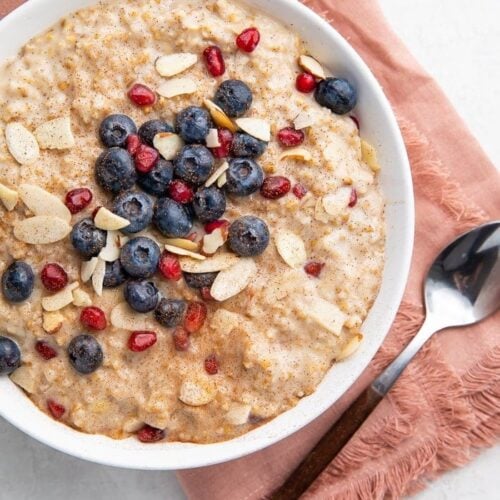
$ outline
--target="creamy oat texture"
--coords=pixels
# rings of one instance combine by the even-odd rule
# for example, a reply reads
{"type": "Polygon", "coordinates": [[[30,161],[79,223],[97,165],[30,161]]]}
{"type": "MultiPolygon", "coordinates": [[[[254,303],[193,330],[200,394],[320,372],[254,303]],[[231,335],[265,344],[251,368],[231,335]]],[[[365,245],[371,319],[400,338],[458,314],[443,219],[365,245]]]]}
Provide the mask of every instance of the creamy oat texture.
{"type": "MultiPolygon", "coordinates": [[[[19,165],[8,152],[3,132],[0,136],[0,182],[14,190],[22,183],[36,184],[61,198],[74,187],[88,187],[94,192],[94,202],[85,212],[73,216],[71,225],[89,214],[97,205],[109,205],[111,200],[94,182],[94,162],[102,150],[96,131],[101,120],[110,113],[128,113],[138,125],[157,116],[172,122],[175,112],[211,97],[222,79],[233,78],[244,80],[253,90],[254,103],[247,117],[263,118],[272,124],[273,137],[264,156],[258,160],[267,174],[283,175],[308,187],[309,193],[301,201],[291,194],[275,202],[256,195],[244,199],[229,198],[225,217],[231,220],[248,213],[264,218],[271,230],[271,242],[266,252],[255,260],[259,272],[245,291],[222,303],[208,302],[208,318],[202,330],[192,336],[189,352],[175,352],[171,331],[159,326],[150,315],[137,318],[142,327],[158,332],[158,344],[143,353],[132,353],[126,346],[130,332],[109,325],[106,331],[95,333],[105,352],[104,365],[90,376],[79,375],[70,367],[65,350],[71,339],[83,331],[78,319],[81,308],[71,304],[54,314],[63,315],[62,329],[50,336],[42,327],[41,298],[47,295],[38,278],[33,295],[26,303],[11,305],[0,296],[0,331],[20,342],[24,364],[15,378],[36,405],[46,412],[48,398],[60,402],[68,409],[62,421],[79,430],[119,438],[128,437],[145,423],[168,431],[167,439],[205,443],[224,440],[244,433],[294,406],[303,397],[312,393],[333,363],[356,338],[379,289],[384,261],[384,205],[375,174],[368,146],[363,147],[354,121],[319,107],[310,96],[296,92],[294,84],[299,68],[296,60],[306,51],[295,34],[264,15],[252,13],[228,0],[110,0],[67,17],[50,31],[31,40],[0,72],[0,126],[3,131],[8,123],[19,122],[32,131],[48,120],[70,116],[76,145],[66,150],[42,150],[39,159],[30,165],[19,165]],[[198,83],[195,94],[162,99],[151,109],[138,109],[126,97],[126,91],[136,80],[156,90],[165,80],[155,71],[154,62],[161,55],[179,52],[200,53],[214,42],[224,51],[227,71],[221,80],[209,76],[201,59],[183,74],[198,83]],[[313,155],[311,161],[279,158],[283,151],[274,136],[279,129],[289,125],[304,108],[313,112],[316,122],[306,130],[305,148],[313,155]],[[277,237],[291,232],[305,243],[307,259],[326,263],[319,279],[307,276],[300,261],[292,269],[276,251],[277,237]],[[263,41],[252,55],[237,51],[234,37],[248,26],[259,27],[263,41]],[[45,339],[60,346],[59,357],[46,362],[33,350],[36,339],[45,339]],[[221,363],[218,375],[206,375],[203,360],[214,352],[221,363]],[[347,208],[352,186],[360,196],[355,208],[347,208]],[[331,325],[321,320],[326,307],[332,320],[331,325]]],[[[15,258],[28,262],[38,275],[47,262],[59,262],[71,277],[109,317],[114,306],[123,301],[123,289],[107,290],[98,298],[90,283],[80,283],[80,259],[67,239],[52,245],[28,245],[13,237],[13,225],[28,215],[28,209],[21,202],[9,213],[0,204],[0,274],[15,258]]],[[[163,296],[199,300],[198,294],[182,282],[170,282],[154,277],[163,296]]]]}

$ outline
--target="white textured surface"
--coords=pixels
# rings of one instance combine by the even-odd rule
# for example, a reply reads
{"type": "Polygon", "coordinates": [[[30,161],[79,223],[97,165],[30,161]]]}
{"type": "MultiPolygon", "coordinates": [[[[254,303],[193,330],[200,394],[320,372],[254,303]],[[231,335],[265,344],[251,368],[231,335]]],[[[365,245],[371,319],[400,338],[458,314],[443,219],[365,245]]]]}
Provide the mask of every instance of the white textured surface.
{"type": "MultiPolygon", "coordinates": [[[[468,0],[380,0],[391,23],[416,56],[437,79],[496,165],[500,166],[500,145],[495,117],[500,116],[500,58],[498,54],[500,43],[500,2],[496,0],[481,0],[475,3],[468,0]]],[[[89,464],[54,451],[28,438],[0,419],[0,500],[62,500],[68,498],[75,500],[106,500],[115,498],[134,500],[182,499],[183,495],[172,473],[162,472],[134,472],[89,464]]],[[[497,471],[500,460],[500,446],[484,453],[470,465],[445,475],[430,485],[425,492],[415,497],[419,500],[466,500],[477,498],[484,500],[496,499],[500,490],[500,476],[497,471]]],[[[474,168],[473,164],[463,168],[474,168]]]]}

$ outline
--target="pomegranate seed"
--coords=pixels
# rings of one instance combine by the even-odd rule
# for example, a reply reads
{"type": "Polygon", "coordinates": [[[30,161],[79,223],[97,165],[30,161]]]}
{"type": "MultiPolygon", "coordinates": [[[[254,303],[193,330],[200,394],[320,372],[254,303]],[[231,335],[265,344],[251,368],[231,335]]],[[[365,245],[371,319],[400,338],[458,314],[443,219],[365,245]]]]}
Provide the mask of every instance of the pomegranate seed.
{"type": "Polygon", "coordinates": [[[299,183],[294,186],[292,190],[294,195],[299,199],[301,199],[306,195],[308,191],[306,187],[299,183]]]}
{"type": "Polygon", "coordinates": [[[316,85],[316,80],[314,76],[308,73],[302,73],[297,76],[296,83],[296,87],[300,92],[305,93],[310,93],[315,89],[316,85]]]}
{"type": "Polygon", "coordinates": [[[81,323],[86,327],[93,330],[99,331],[104,330],[107,326],[107,322],[105,314],[100,308],[91,306],[85,308],[81,311],[80,318],[81,323]]]}
{"type": "Polygon", "coordinates": [[[166,251],[164,251],[161,255],[158,268],[162,276],[167,279],[177,281],[182,278],[182,272],[179,260],[176,255],[166,251]]]}
{"type": "Polygon", "coordinates": [[[287,178],[280,176],[271,176],[266,178],[265,178],[261,188],[261,195],[266,198],[271,199],[278,199],[286,195],[290,191],[291,187],[291,183],[287,178]]]}
{"type": "Polygon", "coordinates": [[[218,137],[220,146],[215,148],[211,148],[212,153],[217,159],[221,159],[226,158],[230,155],[230,150],[232,145],[233,139],[233,134],[228,129],[222,128],[218,130],[218,137]]]}
{"type": "Polygon", "coordinates": [[[355,188],[353,188],[351,192],[350,199],[348,205],[348,207],[352,208],[357,204],[358,198],[357,192],[355,188]]]}
{"type": "Polygon", "coordinates": [[[211,294],[210,287],[202,287],[200,290],[200,294],[203,300],[206,301],[210,301],[214,300],[211,294]]]}
{"type": "Polygon", "coordinates": [[[137,437],[141,442],[146,443],[151,443],[160,441],[165,438],[165,431],[161,429],[155,428],[146,424],[137,432],[137,437]]]}
{"type": "Polygon", "coordinates": [[[168,191],[170,198],[179,203],[184,204],[191,202],[194,196],[194,193],[192,189],[188,184],[181,180],[173,180],[169,185],[168,191]]]}
{"type": "Polygon", "coordinates": [[[205,304],[201,302],[190,302],[187,309],[184,320],[184,328],[190,333],[194,333],[200,330],[204,323],[207,315],[207,308],[205,304]]]}
{"type": "Polygon", "coordinates": [[[293,127],[286,127],[279,131],[277,136],[279,141],[283,146],[288,147],[292,147],[297,146],[303,143],[305,139],[305,135],[303,131],[294,129],[293,127]]]}
{"type": "Polygon", "coordinates": [[[136,134],[132,134],[127,137],[126,143],[127,151],[128,151],[130,155],[134,156],[137,152],[141,143],[140,137],[136,134]]]}
{"type": "Polygon", "coordinates": [[[352,115],[349,117],[352,119],[356,126],[359,132],[360,128],[360,123],[358,118],[352,115]]]}
{"type": "Polygon", "coordinates": [[[230,222],[224,219],[220,219],[222,220],[218,220],[210,222],[206,224],[205,223],[204,229],[207,234],[211,234],[214,230],[225,227],[229,228],[230,224],[230,222]]]}
{"type": "Polygon", "coordinates": [[[209,72],[212,76],[217,77],[222,76],[225,71],[225,64],[224,60],[223,55],[220,48],[216,46],[210,46],[205,49],[203,53],[205,60],[206,65],[209,72]]]}
{"type": "Polygon", "coordinates": [[[66,408],[62,405],[54,401],[49,399],[47,402],[47,406],[50,412],[54,419],[59,420],[64,414],[66,412],[66,408]]]}
{"type": "Polygon", "coordinates": [[[260,34],[257,28],[252,27],[244,30],[236,39],[236,43],[239,49],[246,52],[250,53],[254,51],[258,45],[260,41],[260,34]]]}
{"type": "Polygon", "coordinates": [[[319,277],[322,270],[325,265],[324,263],[314,262],[308,262],[304,267],[305,272],[309,275],[315,277],[319,277]]]}
{"type": "Polygon", "coordinates": [[[46,342],[44,341],[38,341],[35,345],[35,349],[40,355],[43,359],[48,360],[55,358],[58,355],[56,350],[46,342]]]}
{"type": "Polygon", "coordinates": [[[75,214],[81,211],[85,208],[91,203],[93,196],[91,191],[87,188],[77,188],[70,191],[66,194],[65,200],[65,204],[71,213],[71,214],[75,214]]]}
{"type": "Polygon", "coordinates": [[[135,331],[130,335],[128,342],[128,346],[131,351],[136,352],[141,352],[146,350],[152,346],[157,342],[157,336],[155,332],[149,331],[135,331]]]}
{"type": "Polygon", "coordinates": [[[173,338],[175,349],[178,351],[187,351],[189,347],[190,343],[189,334],[185,329],[181,327],[177,327],[173,333],[173,338]]]}
{"type": "Polygon", "coordinates": [[[128,92],[128,96],[131,101],[138,106],[149,106],[153,105],[156,101],[156,94],[148,87],[142,84],[134,84],[128,92]]]}
{"type": "Polygon", "coordinates": [[[157,150],[141,143],[138,148],[134,157],[135,167],[137,171],[143,174],[149,173],[153,169],[157,162],[159,158],[159,154],[157,150]]]}
{"type": "Polygon", "coordinates": [[[212,354],[205,359],[204,364],[206,372],[210,375],[214,375],[218,373],[219,365],[218,361],[215,355],[213,354],[212,354]]]}
{"type": "Polygon", "coordinates": [[[68,281],[68,276],[64,269],[60,265],[56,263],[49,263],[44,266],[41,273],[41,280],[45,288],[50,291],[56,292],[63,289],[67,285],[68,281]]]}

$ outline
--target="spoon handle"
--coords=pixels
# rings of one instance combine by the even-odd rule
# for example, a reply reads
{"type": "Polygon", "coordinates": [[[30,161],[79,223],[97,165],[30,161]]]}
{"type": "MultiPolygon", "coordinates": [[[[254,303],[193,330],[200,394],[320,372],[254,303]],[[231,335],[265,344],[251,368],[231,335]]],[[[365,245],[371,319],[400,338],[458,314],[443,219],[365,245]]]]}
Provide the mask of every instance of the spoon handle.
{"type": "Polygon", "coordinates": [[[413,339],[391,364],[377,378],[370,386],[365,389],[320,440],[288,478],[285,483],[270,496],[270,500],[296,500],[302,495],[349,441],[391,388],[404,369],[423,345],[436,330],[436,326],[428,318],[413,339]]]}

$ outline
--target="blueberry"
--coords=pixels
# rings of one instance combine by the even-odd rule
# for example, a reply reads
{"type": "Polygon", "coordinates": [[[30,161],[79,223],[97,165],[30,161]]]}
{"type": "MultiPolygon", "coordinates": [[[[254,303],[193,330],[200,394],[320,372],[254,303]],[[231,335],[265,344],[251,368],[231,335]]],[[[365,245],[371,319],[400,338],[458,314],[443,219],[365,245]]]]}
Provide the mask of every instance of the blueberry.
{"type": "Polygon", "coordinates": [[[113,114],[103,120],[100,126],[99,133],[102,142],[107,148],[116,147],[125,147],[128,136],[137,133],[137,128],[133,120],[127,116],[122,114],[113,114]]]}
{"type": "Polygon", "coordinates": [[[153,221],[160,232],[164,235],[171,238],[182,237],[186,236],[190,231],[193,225],[193,217],[186,206],[184,206],[168,198],[161,198],[157,200],[154,213],[153,221]]]}
{"type": "Polygon", "coordinates": [[[218,274],[218,272],[196,273],[190,273],[184,272],[183,275],[186,283],[188,287],[195,289],[199,289],[207,287],[211,287],[214,281],[218,274]]]}
{"type": "Polygon", "coordinates": [[[106,262],[105,274],[104,279],[103,286],[106,288],[115,288],[121,285],[127,280],[128,276],[121,263],[120,260],[117,260],[113,262],[106,262]]]}
{"type": "Polygon", "coordinates": [[[192,204],[197,218],[203,223],[207,223],[219,219],[224,213],[226,209],[226,200],[222,191],[214,186],[206,188],[201,188],[195,193],[192,204]]]}
{"type": "Polygon", "coordinates": [[[209,177],[214,166],[215,161],[213,155],[205,146],[199,145],[188,145],[183,148],[175,159],[174,161],[175,165],[175,175],[181,179],[191,184],[200,185],[204,183],[209,177]]]}
{"type": "Polygon", "coordinates": [[[155,309],[158,303],[159,295],[157,287],[150,281],[130,280],[125,286],[124,295],[127,302],[131,308],[140,313],[146,313],[155,309]]]}
{"type": "Polygon", "coordinates": [[[267,146],[267,143],[244,133],[235,133],[231,148],[231,152],[232,156],[242,158],[256,158],[260,157],[264,153],[267,146]]]}
{"type": "Polygon", "coordinates": [[[229,161],[229,168],[226,172],[227,184],[226,182],[225,188],[226,192],[239,196],[247,196],[258,191],[262,186],[264,179],[264,174],[260,165],[250,158],[236,158],[229,161]]]}
{"type": "Polygon", "coordinates": [[[2,278],[2,289],[5,299],[10,302],[17,303],[21,302],[29,298],[32,293],[34,286],[34,274],[32,268],[27,263],[20,261],[14,261],[4,272],[2,278]]]}
{"type": "Polygon", "coordinates": [[[167,192],[169,183],[171,182],[173,178],[174,168],[173,163],[160,158],[157,162],[152,171],[144,175],[139,176],[138,183],[141,188],[148,193],[155,196],[164,196],[167,192]]]}
{"type": "Polygon", "coordinates": [[[149,146],[153,147],[153,141],[155,136],[160,133],[170,132],[174,132],[173,127],[169,124],[159,119],[154,119],[148,121],[141,125],[138,133],[142,141],[149,146]]]}
{"type": "Polygon", "coordinates": [[[177,132],[187,144],[204,143],[207,135],[211,126],[211,121],[209,113],[203,108],[195,106],[189,106],[176,115],[175,128],[177,132]]]}
{"type": "Polygon", "coordinates": [[[135,184],[137,177],[133,159],[126,150],[114,147],[103,152],[98,158],[96,162],[96,169],[95,171],[97,183],[105,190],[115,194],[131,188],[135,184]]]}
{"type": "Polygon", "coordinates": [[[90,258],[98,255],[106,243],[106,231],[97,228],[91,218],[86,218],[78,222],[73,228],[70,235],[71,242],[74,248],[85,258],[90,258]]]}
{"type": "Polygon", "coordinates": [[[214,101],[229,117],[236,118],[241,117],[245,112],[249,110],[251,106],[253,98],[251,89],[243,82],[239,80],[225,80],[219,87],[215,95],[214,101]]]}
{"type": "Polygon", "coordinates": [[[18,346],[14,341],[9,338],[0,335],[0,375],[7,375],[11,373],[19,367],[21,363],[21,354],[20,350],[18,346]]]}
{"type": "Polygon", "coordinates": [[[118,215],[130,221],[130,225],[121,230],[124,234],[130,234],[139,232],[146,228],[151,223],[153,215],[153,202],[149,196],[143,193],[137,192],[127,192],[118,196],[114,201],[113,212],[118,215]]]}
{"type": "Polygon", "coordinates": [[[243,257],[250,257],[257,256],[263,253],[268,246],[270,237],[269,230],[265,222],[260,218],[253,216],[243,216],[232,223],[229,230],[229,237],[228,239],[230,248],[237,254],[243,257]]]}
{"type": "Polygon", "coordinates": [[[177,326],[182,322],[187,306],[186,302],[182,300],[162,298],[155,310],[154,315],[156,320],[163,326],[169,328],[177,326]]]}
{"type": "Polygon", "coordinates": [[[126,273],[135,278],[146,278],[152,276],[157,269],[160,257],[160,248],[154,241],[149,238],[143,237],[137,237],[127,242],[122,248],[120,256],[120,261],[126,273]]]}
{"type": "Polygon", "coordinates": [[[339,115],[343,115],[350,112],[356,105],[357,101],[357,90],[350,82],[344,79],[332,78],[327,78],[319,83],[315,92],[315,100],[321,105],[328,108],[334,113],[339,115]]]}
{"type": "Polygon", "coordinates": [[[97,340],[93,336],[86,334],[82,334],[72,339],[67,349],[70,363],[76,371],[82,374],[89,374],[94,372],[102,365],[103,359],[103,352],[101,347],[97,340]]]}

